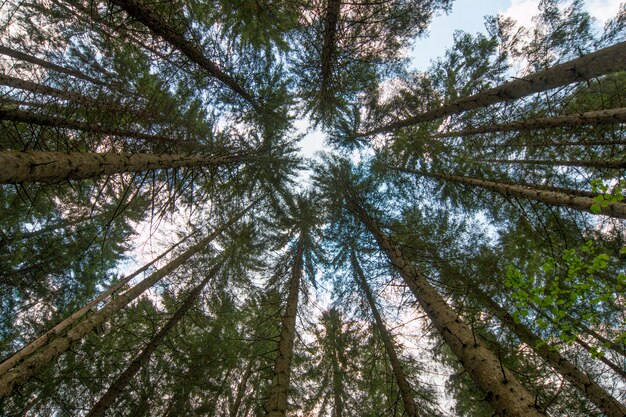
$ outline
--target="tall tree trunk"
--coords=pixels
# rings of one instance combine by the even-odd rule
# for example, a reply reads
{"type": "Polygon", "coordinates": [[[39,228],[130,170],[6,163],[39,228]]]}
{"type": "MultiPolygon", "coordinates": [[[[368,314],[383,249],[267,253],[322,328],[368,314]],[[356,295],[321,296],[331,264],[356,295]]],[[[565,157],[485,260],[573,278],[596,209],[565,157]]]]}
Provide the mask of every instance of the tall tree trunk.
{"type": "Polygon", "coordinates": [[[84,179],[119,173],[140,172],[161,169],[207,166],[213,167],[239,163],[245,161],[246,157],[240,155],[228,156],[210,156],[171,154],[135,154],[101,153],[29,151],[0,151],[0,165],[3,169],[0,173],[0,183],[46,182],[51,183],[60,182],[72,179],[84,179]]]}
{"type": "Polygon", "coordinates": [[[90,82],[94,84],[112,89],[110,85],[102,81],[82,73],[76,69],[66,68],[61,66],[13,49],[0,45],[0,54],[11,57],[15,59],[31,63],[50,70],[66,74],[82,80],[90,82]]]}
{"type": "Polygon", "coordinates": [[[245,370],[237,387],[234,400],[229,409],[229,417],[237,417],[239,412],[240,407],[245,394],[249,378],[252,374],[253,368],[253,361],[249,360],[246,366],[245,370]]]}
{"type": "Polygon", "coordinates": [[[140,369],[148,363],[152,355],[168,334],[190,309],[207,283],[215,277],[225,261],[222,259],[213,266],[201,283],[192,290],[185,299],[182,304],[165,324],[150,341],[141,352],[115,380],[104,394],[92,408],[86,417],[104,417],[105,413],[123,391],[140,369]]]}
{"type": "Polygon", "coordinates": [[[393,374],[399,388],[406,414],[411,417],[416,417],[420,415],[417,411],[417,407],[412,394],[412,390],[404,372],[401,364],[396,352],[391,336],[387,330],[380,314],[372,293],[355,253],[351,251],[351,261],[357,282],[364,294],[374,317],[376,327],[380,335],[390,360],[393,374]]]}
{"type": "Polygon", "coordinates": [[[161,38],[178,50],[206,71],[210,75],[218,80],[227,86],[258,110],[260,110],[260,108],[251,94],[247,91],[233,78],[225,73],[218,65],[207,58],[198,46],[194,44],[175,31],[167,22],[158,15],[158,13],[149,9],[142,0],[111,0],[111,2],[121,8],[130,16],[149,28],[152,33],[161,38]]]}
{"type": "MultiPolygon", "coordinates": [[[[400,168],[392,168],[395,170],[402,172],[420,175],[459,183],[479,187],[500,193],[507,196],[520,197],[553,205],[569,207],[581,211],[591,212],[591,206],[596,204],[592,198],[588,197],[572,195],[563,192],[538,189],[519,185],[515,185],[469,177],[427,172],[400,168]]],[[[601,207],[601,213],[608,216],[618,218],[626,218],[626,204],[617,202],[609,204],[607,207],[601,207]]]]}
{"type": "MultiPolygon", "coordinates": [[[[118,113],[132,113],[138,117],[145,118],[149,118],[154,116],[150,111],[141,111],[137,108],[132,106],[104,100],[100,98],[95,98],[71,91],[59,89],[45,85],[40,84],[3,74],[0,74],[0,85],[2,85],[16,89],[28,91],[36,94],[49,96],[90,107],[91,108],[96,108],[100,111],[110,111],[118,113]]],[[[39,103],[24,103],[31,106],[36,105],[42,105],[39,103]]],[[[137,96],[133,94],[133,99],[137,96]]]]}
{"type": "Polygon", "coordinates": [[[268,400],[265,406],[266,417],[285,417],[288,403],[289,384],[291,368],[291,364],[296,328],[296,320],[300,283],[303,271],[303,257],[304,243],[301,235],[298,241],[291,274],[286,309],[282,321],[278,352],[273,371],[274,375],[271,386],[268,400]]]}
{"type": "Polygon", "coordinates": [[[621,146],[626,145],[626,140],[580,140],[576,141],[560,141],[548,142],[510,143],[495,144],[479,145],[469,145],[470,148],[501,148],[524,147],[532,148],[545,147],[556,147],[579,146],[602,146],[606,147],[615,146],[621,146]]]}
{"type": "Polygon", "coordinates": [[[35,374],[50,364],[52,360],[69,349],[72,344],[80,340],[98,328],[108,319],[142,294],[197,253],[203,250],[209,243],[237,221],[256,204],[256,200],[199,242],[192,246],[184,252],[119,296],[110,300],[107,304],[88,318],[82,321],[72,328],[65,334],[54,339],[45,346],[17,365],[0,377],[0,398],[10,395],[14,388],[25,383],[35,374]]]}
{"type": "Polygon", "coordinates": [[[326,0],[324,21],[323,44],[320,62],[320,77],[321,81],[320,90],[320,94],[322,98],[322,102],[332,105],[334,94],[332,83],[333,72],[336,56],[336,48],[338,25],[341,10],[342,0],[326,0]]]}
{"type": "Polygon", "coordinates": [[[493,124],[475,128],[467,128],[462,130],[433,134],[431,138],[458,137],[486,133],[520,131],[526,131],[538,129],[566,127],[575,127],[587,125],[599,125],[626,122],[626,108],[615,108],[606,110],[594,111],[570,115],[541,118],[531,118],[527,120],[500,124],[493,124]]]}
{"type": "Polygon", "coordinates": [[[381,229],[377,222],[369,215],[359,203],[358,196],[348,189],[346,197],[349,209],[374,236],[380,248],[387,256],[392,265],[399,271],[405,282],[446,343],[461,362],[464,368],[476,383],[486,394],[486,400],[491,404],[498,415],[516,417],[545,416],[535,398],[516,378],[513,373],[505,369],[502,363],[486,345],[458,316],[430,284],[425,276],[420,273],[404,257],[401,251],[381,229]]]}
{"type": "Polygon", "coordinates": [[[394,131],[401,128],[424,122],[435,120],[442,117],[452,115],[502,102],[506,102],[544,91],[573,83],[590,79],[626,69],[626,42],[622,42],[581,57],[506,83],[471,96],[458,99],[435,109],[401,120],[358,134],[358,136],[368,136],[380,133],[394,131]]]}
{"type": "Polygon", "coordinates": [[[133,279],[162,259],[196,233],[187,236],[151,261],[110,287],[110,288],[57,324],[49,330],[5,360],[0,365],[0,376],[24,360],[35,351],[43,346],[55,336],[60,334],[67,328],[73,325],[99,304],[121,289],[133,279]]]}
{"type": "Polygon", "coordinates": [[[585,167],[603,169],[626,169],[626,160],[617,161],[595,160],[582,160],[578,161],[562,160],[492,160],[488,159],[484,162],[507,164],[545,165],[552,166],[564,166],[585,167]]]}
{"type": "Polygon", "coordinates": [[[525,343],[531,348],[563,377],[582,392],[586,397],[609,417],[623,417],[626,413],[626,407],[614,398],[604,389],[592,380],[588,375],[581,371],[572,363],[562,356],[555,347],[551,346],[546,343],[530,329],[521,323],[516,322],[511,314],[498,304],[474,283],[470,282],[464,275],[447,267],[444,273],[453,274],[456,278],[461,280],[480,303],[487,307],[500,321],[508,327],[525,343]]]}
{"type": "MultiPolygon", "coordinates": [[[[4,120],[57,128],[64,128],[68,129],[79,130],[83,132],[106,135],[110,135],[122,137],[133,138],[150,142],[165,143],[171,143],[183,147],[193,147],[194,144],[186,140],[173,139],[167,136],[148,134],[132,130],[123,129],[113,126],[107,126],[97,123],[92,123],[80,121],[21,110],[14,109],[10,110],[4,109],[0,109],[0,120],[4,120]]],[[[195,150],[199,147],[195,145],[195,150]]]]}

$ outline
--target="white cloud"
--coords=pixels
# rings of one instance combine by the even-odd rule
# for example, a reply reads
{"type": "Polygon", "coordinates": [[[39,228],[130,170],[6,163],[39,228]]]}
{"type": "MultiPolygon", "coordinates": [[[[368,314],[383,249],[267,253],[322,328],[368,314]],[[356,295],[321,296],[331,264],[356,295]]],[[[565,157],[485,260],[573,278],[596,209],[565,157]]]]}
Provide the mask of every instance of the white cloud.
{"type": "MultiPolygon", "coordinates": [[[[511,0],[509,7],[500,14],[516,19],[521,25],[528,26],[532,24],[532,17],[538,13],[539,0],[511,0]]],[[[622,0],[587,0],[585,3],[585,10],[588,12],[602,24],[607,20],[615,16],[622,6],[622,0]]]]}
{"type": "Polygon", "coordinates": [[[510,17],[516,20],[520,25],[525,26],[530,26],[532,23],[532,17],[539,12],[538,6],[539,4],[539,0],[512,0],[508,8],[504,11],[501,14],[507,17],[510,17]]]}

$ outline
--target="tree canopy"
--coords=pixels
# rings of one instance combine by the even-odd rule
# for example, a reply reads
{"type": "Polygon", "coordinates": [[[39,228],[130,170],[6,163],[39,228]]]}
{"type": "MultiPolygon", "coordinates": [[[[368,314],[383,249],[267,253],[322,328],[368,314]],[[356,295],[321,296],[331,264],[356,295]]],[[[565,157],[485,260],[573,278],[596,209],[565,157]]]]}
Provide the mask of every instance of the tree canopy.
{"type": "Polygon", "coordinates": [[[425,70],[411,69],[409,53],[412,42],[426,34],[434,16],[451,11],[453,0],[265,0],[148,2],[144,0],[6,0],[0,9],[0,416],[218,416],[223,417],[348,416],[626,416],[626,11],[623,6],[602,28],[586,10],[584,0],[542,0],[530,27],[503,16],[485,16],[485,33],[455,32],[453,45],[425,70]],[[324,132],[324,151],[305,159],[300,152],[303,124],[324,132]]]}

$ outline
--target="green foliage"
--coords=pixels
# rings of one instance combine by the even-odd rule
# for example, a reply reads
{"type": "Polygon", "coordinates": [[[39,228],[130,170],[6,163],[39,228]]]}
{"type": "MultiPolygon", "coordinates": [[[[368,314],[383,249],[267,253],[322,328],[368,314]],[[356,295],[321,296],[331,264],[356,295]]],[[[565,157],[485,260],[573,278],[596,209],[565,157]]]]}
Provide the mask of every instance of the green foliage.
{"type": "MultiPolygon", "coordinates": [[[[533,319],[540,330],[551,328],[556,330],[555,336],[564,342],[570,344],[574,342],[578,333],[576,320],[592,328],[603,324],[604,313],[620,295],[626,292],[625,274],[619,273],[616,280],[605,277],[610,263],[618,263],[618,259],[613,259],[605,253],[599,253],[591,239],[578,249],[569,249],[564,251],[560,259],[549,258],[542,264],[541,269],[535,276],[528,276],[512,265],[507,267],[505,284],[511,291],[511,295],[516,305],[515,320],[519,321],[533,319]]],[[[618,339],[624,338],[621,334],[618,339]]]]}
{"type": "Polygon", "coordinates": [[[593,213],[598,214],[605,208],[610,206],[611,204],[623,201],[625,198],[624,192],[626,191],[626,180],[621,180],[610,189],[601,179],[596,179],[591,181],[593,192],[600,193],[601,194],[593,198],[594,202],[590,209],[593,213]]]}

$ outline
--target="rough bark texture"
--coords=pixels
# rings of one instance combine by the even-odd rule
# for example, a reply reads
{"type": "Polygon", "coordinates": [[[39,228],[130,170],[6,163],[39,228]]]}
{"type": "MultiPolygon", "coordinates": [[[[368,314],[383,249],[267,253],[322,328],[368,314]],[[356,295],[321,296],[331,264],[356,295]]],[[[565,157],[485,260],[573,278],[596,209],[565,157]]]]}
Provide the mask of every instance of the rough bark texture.
{"type": "Polygon", "coordinates": [[[399,271],[405,282],[446,343],[461,362],[464,368],[480,388],[485,392],[487,401],[491,404],[498,415],[510,417],[531,417],[546,416],[537,404],[535,398],[515,377],[510,371],[506,370],[494,353],[490,351],[483,341],[464,323],[430,284],[427,279],[412,266],[404,257],[401,251],[380,228],[376,221],[365,212],[354,195],[349,195],[348,200],[349,207],[354,214],[374,236],[380,248],[387,256],[392,265],[399,271]]]}
{"type": "Polygon", "coordinates": [[[459,99],[435,109],[398,121],[390,123],[386,125],[358,135],[367,136],[392,131],[419,123],[438,119],[438,118],[488,106],[494,104],[518,99],[526,96],[573,83],[586,80],[626,69],[626,42],[622,42],[576,59],[552,67],[506,83],[497,87],[489,89],[477,94],[459,99]]]}
{"type": "Polygon", "coordinates": [[[538,118],[502,124],[494,124],[476,128],[469,128],[461,130],[435,134],[430,137],[435,138],[458,137],[485,133],[519,131],[524,131],[547,128],[574,127],[588,125],[595,125],[619,123],[626,122],[626,108],[617,108],[613,109],[587,112],[573,115],[569,115],[546,118],[538,118]]]}
{"type": "Polygon", "coordinates": [[[239,411],[247,386],[249,378],[252,374],[253,369],[253,361],[249,360],[244,372],[238,385],[233,403],[229,407],[229,417],[236,417],[239,415],[239,411]]]}
{"type": "Polygon", "coordinates": [[[235,79],[228,75],[215,63],[208,59],[200,49],[177,32],[163,19],[155,12],[149,9],[142,0],[111,0],[112,3],[120,7],[130,16],[148,27],[152,33],[160,37],[177,49],[215,78],[227,86],[258,110],[259,108],[252,95],[243,88],[235,79]]]}
{"type": "Polygon", "coordinates": [[[497,317],[507,326],[525,343],[556,370],[568,381],[579,389],[586,397],[609,417],[622,417],[626,415],[626,407],[614,398],[610,394],[581,371],[572,363],[560,355],[558,351],[543,341],[540,337],[536,335],[527,327],[520,323],[517,323],[511,315],[474,284],[463,278],[471,292],[475,294],[477,300],[490,309],[493,314],[497,317]]]}
{"type": "Polygon", "coordinates": [[[369,305],[375,320],[375,324],[381,337],[391,364],[393,374],[399,388],[406,414],[411,417],[418,417],[417,407],[412,394],[412,390],[404,372],[394,346],[391,336],[387,330],[380,314],[372,293],[354,252],[351,252],[351,260],[357,282],[361,288],[369,305]]]}
{"type": "Polygon", "coordinates": [[[243,159],[238,156],[205,156],[166,154],[134,154],[69,152],[23,151],[0,151],[0,166],[4,167],[0,172],[0,183],[46,182],[51,183],[60,182],[71,179],[82,179],[127,172],[139,172],[162,169],[204,166],[219,166],[238,162],[243,159]]]}
{"type": "Polygon", "coordinates": [[[122,279],[107,290],[60,322],[45,333],[24,347],[0,364],[0,376],[5,373],[19,363],[23,361],[37,350],[45,345],[54,337],[62,333],[67,328],[75,323],[101,302],[105,300],[125,286],[127,283],[159,261],[184,242],[193,235],[189,235],[150,262],[128,276],[122,279]]]}
{"type": "MultiPolygon", "coordinates": [[[[595,203],[592,198],[588,197],[572,195],[561,192],[536,189],[529,187],[479,179],[470,177],[425,172],[406,169],[398,169],[398,171],[451,181],[478,187],[498,192],[504,195],[524,198],[542,202],[553,205],[569,207],[581,211],[591,212],[591,206],[595,203]]],[[[626,204],[622,203],[612,203],[605,207],[601,207],[601,213],[605,215],[617,218],[626,218],[626,204]]]]}
{"type": "Polygon", "coordinates": [[[483,161],[492,163],[513,164],[539,165],[558,166],[564,166],[585,167],[603,169],[626,169],[626,160],[617,161],[595,160],[596,161],[586,160],[575,161],[565,160],[485,160],[483,161]]]}
{"type": "Polygon", "coordinates": [[[333,90],[332,81],[336,47],[338,24],[340,15],[342,0],[327,0],[324,20],[323,47],[321,52],[320,67],[321,65],[320,76],[321,81],[320,90],[320,94],[324,103],[332,103],[334,94],[333,90]]]}
{"type": "Polygon", "coordinates": [[[303,241],[301,237],[298,242],[293,264],[289,287],[286,310],[282,320],[280,339],[278,348],[278,352],[274,367],[274,374],[268,400],[265,406],[266,417],[285,417],[288,403],[289,379],[290,379],[291,363],[296,327],[296,318],[300,285],[302,275],[303,263],[303,241]]]}
{"type": "Polygon", "coordinates": [[[66,74],[92,83],[98,85],[110,88],[109,84],[84,74],[76,70],[60,66],[16,50],[0,45],[0,54],[11,57],[15,59],[31,63],[50,70],[66,74]]]}
{"type": "Polygon", "coordinates": [[[256,203],[253,203],[240,212],[209,235],[158,270],[153,273],[128,290],[117,297],[110,300],[106,305],[89,317],[72,328],[64,335],[56,338],[41,349],[0,377],[0,398],[10,395],[14,388],[26,382],[38,372],[51,363],[53,359],[57,357],[70,348],[72,344],[80,340],[101,326],[107,319],[130,303],[163,278],[183,264],[194,255],[203,249],[216,237],[242,217],[256,203]]]}
{"type": "MultiPolygon", "coordinates": [[[[66,90],[62,90],[30,81],[2,74],[0,74],[0,85],[4,85],[13,88],[28,91],[37,94],[58,98],[72,103],[76,103],[98,109],[100,111],[110,111],[120,113],[132,113],[138,117],[149,118],[154,116],[150,111],[140,111],[135,107],[116,103],[83,95],[76,92],[66,90]]],[[[41,106],[45,108],[46,104],[36,103],[22,103],[29,106],[41,106]]]]}
{"type": "Polygon", "coordinates": [[[190,309],[207,283],[215,277],[223,264],[223,260],[215,265],[207,274],[200,284],[193,289],[186,297],[181,305],[170,318],[150,341],[141,352],[115,380],[104,394],[92,408],[86,417],[104,417],[105,413],[123,391],[132,379],[137,373],[150,359],[152,355],[168,334],[190,309]]]}
{"type": "Polygon", "coordinates": [[[108,135],[133,138],[153,142],[162,142],[175,144],[179,146],[194,146],[189,141],[173,139],[168,137],[143,133],[95,123],[90,123],[37,113],[21,110],[14,110],[0,109],[0,120],[4,120],[52,127],[57,128],[64,128],[78,130],[89,133],[108,135]]]}

